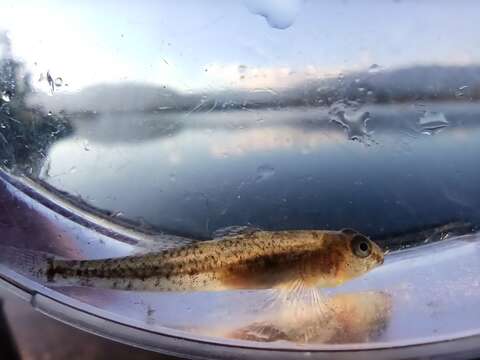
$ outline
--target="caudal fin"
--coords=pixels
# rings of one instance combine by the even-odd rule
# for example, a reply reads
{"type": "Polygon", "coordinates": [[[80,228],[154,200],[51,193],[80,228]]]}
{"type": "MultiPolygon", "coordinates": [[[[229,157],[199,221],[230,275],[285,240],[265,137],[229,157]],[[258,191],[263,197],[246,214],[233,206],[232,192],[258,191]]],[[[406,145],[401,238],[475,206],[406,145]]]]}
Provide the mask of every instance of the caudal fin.
{"type": "Polygon", "coordinates": [[[9,269],[28,277],[43,281],[47,280],[46,273],[48,262],[53,259],[53,255],[44,252],[27,249],[8,246],[0,246],[0,265],[6,266],[9,269]]]}

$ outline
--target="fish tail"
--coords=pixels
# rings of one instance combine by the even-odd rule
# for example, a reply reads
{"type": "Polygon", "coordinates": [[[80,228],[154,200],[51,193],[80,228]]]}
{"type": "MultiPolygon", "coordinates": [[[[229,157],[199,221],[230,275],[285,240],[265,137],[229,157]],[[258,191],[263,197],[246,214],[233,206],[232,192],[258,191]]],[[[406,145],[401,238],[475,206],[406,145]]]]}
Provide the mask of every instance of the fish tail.
{"type": "Polygon", "coordinates": [[[45,274],[48,282],[53,282],[53,280],[55,273],[55,268],[54,261],[55,261],[53,257],[47,257],[46,262],[46,269],[45,274]]]}
{"type": "Polygon", "coordinates": [[[5,266],[14,271],[26,276],[35,278],[35,279],[44,281],[47,280],[48,266],[49,261],[53,261],[53,255],[48,253],[29,249],[6,246],[0,246],[0,264],[5,266]]]}
{"type": "Polygon", "coordinates": [[[107,288],[118,288],[122,289],[124,285],[127,281],[118,277],[113,277],[113,274],[109,274],[107,268],[107,272],[100,272],[101,267],[104,262],[103,260],[81,260],[61,259],[50,257],[46,259],[45,277],[50,286],[81,286],[107,288]]]}
{"type": "Polygon", "coordinates": [[[89,275],[89,270],[98,271],[101,269],[101,265],[104,264],[104,260],[81,260],[59,259],[51,257],[46,259],[47,264],[46,269],[46,276],[49,282],[54,282],[58,276],[65,278],[79,278],[92,277],[93,273],[89,275]]]}

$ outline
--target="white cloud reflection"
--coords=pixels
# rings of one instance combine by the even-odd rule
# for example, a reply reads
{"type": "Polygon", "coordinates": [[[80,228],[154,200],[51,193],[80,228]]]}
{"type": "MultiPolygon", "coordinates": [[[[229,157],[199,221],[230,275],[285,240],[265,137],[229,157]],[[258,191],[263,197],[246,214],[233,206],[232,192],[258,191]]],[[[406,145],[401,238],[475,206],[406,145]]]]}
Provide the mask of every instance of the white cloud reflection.
{"type": "Polygon", "coordinates": [[[345,141],[345,134],[341,131],[329,131],[324,129],[317,131],[286,126],[280,126],[276,127],[252,128],[232,133],[228,136],[216,137],[216,141],[210,144],[210,152],[213,157],[222,158],[233,156],[242,156],[253,152],[257,152],[279,150],[289,150],[294,149],[306,154],[319,148],[345,141]]]}

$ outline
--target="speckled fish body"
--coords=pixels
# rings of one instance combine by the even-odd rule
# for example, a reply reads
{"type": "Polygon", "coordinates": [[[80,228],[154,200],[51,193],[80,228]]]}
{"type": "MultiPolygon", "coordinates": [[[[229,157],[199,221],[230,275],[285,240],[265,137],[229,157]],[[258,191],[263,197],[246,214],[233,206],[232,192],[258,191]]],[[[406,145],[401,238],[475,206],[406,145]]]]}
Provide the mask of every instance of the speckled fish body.
{"type": "Polygon", "coordinates": [[[173,249],[137,256],[92,260],[63,260],[51,259],[45,271],[48,281],[58,285],[76,285],[139,291],[217,291],[233,289],[261,289],[282,287],[299,280],[307,287],[324,287],[337,285],[349,279],[360,275],[383,262],[383,252],[375,243],[364,236],[352,230],[336,231],[300,231],[257,231],[229,236],[209,241],[199,242],[173,249]]]}

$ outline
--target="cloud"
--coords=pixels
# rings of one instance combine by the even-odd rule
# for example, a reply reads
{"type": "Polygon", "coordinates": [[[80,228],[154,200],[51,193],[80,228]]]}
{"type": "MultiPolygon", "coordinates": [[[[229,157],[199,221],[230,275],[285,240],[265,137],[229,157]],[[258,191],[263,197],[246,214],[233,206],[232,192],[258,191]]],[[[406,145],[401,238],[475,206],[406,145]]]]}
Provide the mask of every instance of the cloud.
{"type": "Polygon", "coordinates": [[[233,88],[250,90],[269,89],[281,89],[295,86],[309,80],[330,77],[334,77],[341,73],[341,69],[337,68],[329,68],[312,65],[308,65],[300,70],[287,66],[257,67],[252,67],[242,64],[225,64],[213,63],[205,66],[206,71],[211,81],[221,83],[225,86],[233,88]]]}

